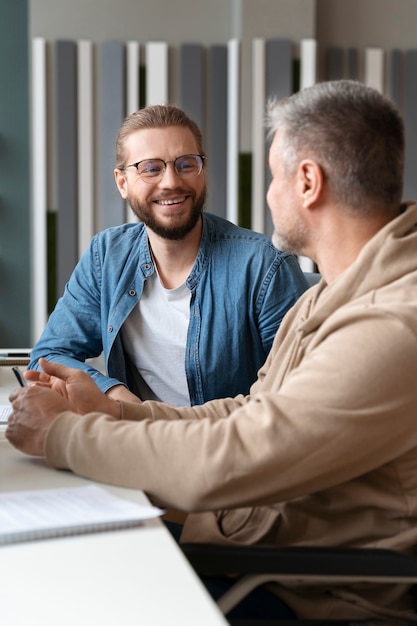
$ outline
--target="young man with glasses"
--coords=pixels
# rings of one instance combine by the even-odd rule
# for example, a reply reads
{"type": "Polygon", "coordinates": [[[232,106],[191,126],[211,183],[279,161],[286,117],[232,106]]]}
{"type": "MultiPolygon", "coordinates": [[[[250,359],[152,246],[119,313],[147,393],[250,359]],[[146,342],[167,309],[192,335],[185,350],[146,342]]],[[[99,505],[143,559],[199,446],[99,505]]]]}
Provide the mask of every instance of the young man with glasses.
{"type": "Polygon", "coordinates": [[[115,181],[120,193],[140,221],[108,229],[96,235],[74,271],[32,354],[31,368],[36,368],[40,357],[87,371],[103,392],[113,399],[132,401],[151,399],[162,400],[178,406],[200,404],[211,399],[247,393],[271,347],[273,339],[284,315],[306,288],[306,282],[294,256],[277,250],[266,236],[239,227],[221,218],[203,212],[206,194],[205,157],[200,129],[182,110],[169,104],[145,107],[126,118],[117,135],[115,181]],[[107,375],[85,363],[85,359],[97,356],[103,351],[107,375]]]}

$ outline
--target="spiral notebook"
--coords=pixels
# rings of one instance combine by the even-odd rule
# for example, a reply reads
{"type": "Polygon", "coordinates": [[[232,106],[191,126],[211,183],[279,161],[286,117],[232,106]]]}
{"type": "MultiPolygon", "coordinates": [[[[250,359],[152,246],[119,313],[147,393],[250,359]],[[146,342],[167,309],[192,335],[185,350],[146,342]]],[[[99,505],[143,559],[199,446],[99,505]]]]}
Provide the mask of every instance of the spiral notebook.
{"type": "Polygon", "coordinates": [[[0,425],[4,424],[5,426],[8,422],[8,419],[12,411],[12,407],[9,403],[9,405],[0,405],[0,425]]]}
{"type": "Polygon", "coordinates": [[[0,493],[0,545],[28,541],[129,528],[140,526],[144,520],[156,517],[163,513],[162,509],[149,505],[142,505],[114,495],[105,489],[94,485],[78,487],[0,493]]]}

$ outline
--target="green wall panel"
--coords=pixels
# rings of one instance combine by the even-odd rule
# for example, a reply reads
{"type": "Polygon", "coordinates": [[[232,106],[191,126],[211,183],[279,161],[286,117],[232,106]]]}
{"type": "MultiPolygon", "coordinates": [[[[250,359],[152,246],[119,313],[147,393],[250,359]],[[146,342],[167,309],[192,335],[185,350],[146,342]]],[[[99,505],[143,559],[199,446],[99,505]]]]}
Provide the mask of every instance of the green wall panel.
{"type": "Polygon", "coordinates": [[[27,0],[0,0],[0,348],[18,347],[30,347],[30,175],[29,130],[28,57],[28,13],[27,0]]]}

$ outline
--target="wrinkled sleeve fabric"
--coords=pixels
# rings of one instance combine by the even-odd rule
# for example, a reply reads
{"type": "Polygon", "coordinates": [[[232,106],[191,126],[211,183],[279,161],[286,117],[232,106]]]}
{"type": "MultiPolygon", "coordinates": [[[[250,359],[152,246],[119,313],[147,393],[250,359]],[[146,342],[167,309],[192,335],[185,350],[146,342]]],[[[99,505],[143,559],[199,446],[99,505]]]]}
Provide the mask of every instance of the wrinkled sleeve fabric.
{"type": "Polygon", "coordinates": [[[336,320],[332,330],[323,337],[278,386],[275,380],[275,360],[281,358],[279,350],[270,355],[262,381],[253,385],[250,396],[214,401],[202,406],[177,409],[157,403],[123,406],[126,419],[119,421],[97,414],[79,416],[69,413],[60,415],[48,433],[45,452],[48,462],[54,467],[68,469],[92,479],[144,490],[166,505],[189,511],[199,511],[273,503],[328,489],[367,473],[412,451],[416,457],[417,433],[415,426],[417,347],[417,336],[399,319],[385,315],[376,308],[365,316],[353,314],[339,326],[336,320]]]}

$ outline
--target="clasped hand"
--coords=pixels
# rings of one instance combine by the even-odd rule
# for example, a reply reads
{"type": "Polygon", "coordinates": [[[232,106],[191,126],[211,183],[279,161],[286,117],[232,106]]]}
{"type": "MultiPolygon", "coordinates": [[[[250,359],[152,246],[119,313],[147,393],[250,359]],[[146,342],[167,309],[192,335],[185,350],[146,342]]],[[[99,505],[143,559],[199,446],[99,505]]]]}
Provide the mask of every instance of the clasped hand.
{"type": "Polygon", "coordinates": [[[18,449],[28,454],[39,456],[43,456],[45,443],[48,430],[58,415],[65,411],[70,411],[81,414],[97,411],[117,417],[121,416],[119,404],[102,393],[89,375],[82,371],[40,359],[41,371],[28,370],[25,374],[25,378],[33,384],[26,387],[13,391],[9,397],[13,410],[10,416],[5,434],[7,439],[18,449]]]}

